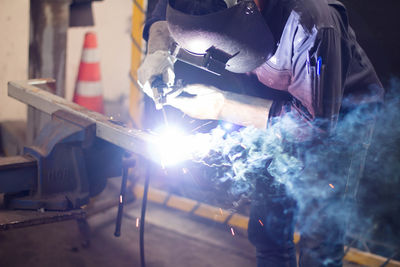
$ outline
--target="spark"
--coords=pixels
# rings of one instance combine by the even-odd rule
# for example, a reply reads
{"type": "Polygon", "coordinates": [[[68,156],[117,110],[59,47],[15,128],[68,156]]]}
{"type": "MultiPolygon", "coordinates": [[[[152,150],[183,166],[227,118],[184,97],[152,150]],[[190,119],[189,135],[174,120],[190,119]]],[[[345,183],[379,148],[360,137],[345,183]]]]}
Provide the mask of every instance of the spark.
{"type": "Polygon", "coordinates": [[[333,190],[335,188],[333,184],[329,184],[329,185],[333,190]]]}
{"type": "Polygon", "coordinates": [[[136,218],[136,228],[140,227],[139,226],[139,218],[136,218]]]}
{"type": "Polygon", "coordinates": [[[122,203],[123,201],[123,196],[121,194],[119,197],[119,202],[122,203]]]}
{"type": "Polygon", "coordinates": [[[236,175],[238,173],[238,169],[237,168],[235,165],[232,165],[232,169],[236,175]]]}
{"type": "Polygon", "coordinates": [[[230,230],[231,229],[232,236],[235,236],[235,233],[233,228],[231,226],[230,230]]]}
{"type": "Polygon", "coordinates": [[[182,168],[182,170],[183,174],[187,174],[188,172],[189,171],[185,168],[182,168]]]}
{"type": "Polygon", "coordinates": [[[259,222],[261,226],[264,226],[263,222],[259,219],[259,222]]]}
{"type": "Polygon", "coordinates": [[[221,164],[215,163],[207,163],[206,161],[199,159],[197,160],[192,160],[194,161],[202,164],[208,167],[212,167],[210,168],[217,167],[217,168],[224,167],[229,167],[232,165],[228,163],[219,163],[221,164]]]}

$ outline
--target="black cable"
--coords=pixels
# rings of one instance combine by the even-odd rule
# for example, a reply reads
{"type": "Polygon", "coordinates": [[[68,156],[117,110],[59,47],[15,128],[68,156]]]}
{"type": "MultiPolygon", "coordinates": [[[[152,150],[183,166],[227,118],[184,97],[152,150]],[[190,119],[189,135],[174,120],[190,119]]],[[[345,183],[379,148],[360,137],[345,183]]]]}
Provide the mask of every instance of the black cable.
{"type": "Polygon", "coordinates": [[[141,215],[140,222],[140,251],[141,267],[145,267],[146,266],[145,262],[144,247],[144,233],[145,217],[147,202],[148,188],[149,186],[151,165],[150,163],[146,172],[144,188],[143,196],[142,201],[141,215]]]}
{"type": "Polygon", "coordinates": [[[121,227],[122,223],[123,209],[125,201],[126,186],[127,184],[128,175],[129,167],[124,166],[123,169],[122,180],[121,185],[120,196],[118,206],[118,211],[117,215],[116,226],[114,234],[114,236],[119,237],[121,234],[121,227]]]}
{"type": "Polygon", "coordinates": [[[383,267],[387,266],[387,265],[393,258],[397,256],[398,253],[399,255],[400,251],[398,251],[396,252],[391,256],[386,259],[386,261],[379,267],[383,267]]]}

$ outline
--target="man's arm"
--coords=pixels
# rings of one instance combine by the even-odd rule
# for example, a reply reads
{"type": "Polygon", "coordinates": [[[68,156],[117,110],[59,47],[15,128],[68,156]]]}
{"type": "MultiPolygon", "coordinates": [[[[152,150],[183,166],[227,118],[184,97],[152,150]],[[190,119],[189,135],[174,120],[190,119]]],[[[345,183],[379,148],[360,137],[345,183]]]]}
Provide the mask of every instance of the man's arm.
{"type": "Polygon", "coordinates": [[[158,22],[156,21],[161,21],[165,20],[166,14],[167,2],[168,4],[167,0],[158,0],[158,1],[153,10],[151,14],[152,15],[147,18],[143,31],[143,37],[147,42],[149,38],[150,29],[153,23],[158,22]]]}
{"type": "Polygon", "coordinates": [[[175,80],[174,67],[175,59],[169,55],[169,48],[173,42],[173,40],[169,33],[167,23],[165,20],[165,16],[167,4],[167,0],[159,0],[156,5],[150,17],[146,23],[143,32],[143,37],[147,42],[147,51],[146,56],[143,61],[138,70],[137,76],[139,85],[146,94],[151,98],[156,97],[151,87],[152,82],[158,77],[161,77],[164,83],[169,86],[173,85],[175,80]]]}
{"type": "Polygon", "coordinates": [[[264,99],[245,95],[222,91],[212,86],[208,86],[200,84],[195,84],[184,87],[184,92],[190,95],[167,98],[167,104],[179,109],[186,114],[194,118],[202,119],[223,120],[239,125],[246,126],[253,126],[257,128],[266,128],[269,111],[272,104],[271,100],[264,99]]]}
{"type": "Polygon", "coordinates": [[[230,122],[236,124],[244,126],[253,126],[257,128],[264,129],[266,128],[269,115],[269,111],[272,104],[271,100],[264,99],[255,97],[232,93],[226,93],[224,104],[222,107],[219,118],[218,119],[230,122]]]}

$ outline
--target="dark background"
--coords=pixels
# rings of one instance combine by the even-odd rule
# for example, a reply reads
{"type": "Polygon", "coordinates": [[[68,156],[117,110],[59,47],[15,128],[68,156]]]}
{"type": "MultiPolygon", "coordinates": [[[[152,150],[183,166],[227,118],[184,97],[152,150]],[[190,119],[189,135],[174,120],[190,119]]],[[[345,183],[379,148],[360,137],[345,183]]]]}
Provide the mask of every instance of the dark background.
{"type": "Polygon", "coordinates": [[[400,38],[400,1],[396,0],[344,0],[340,2],[345,4],[348,11],[350,24],[356,32],[357,40],[364,49],[372,62],[382,82],[387,85],[388,79],[392,76],[400,77],[400,46],[399,42],[400,38]]]}

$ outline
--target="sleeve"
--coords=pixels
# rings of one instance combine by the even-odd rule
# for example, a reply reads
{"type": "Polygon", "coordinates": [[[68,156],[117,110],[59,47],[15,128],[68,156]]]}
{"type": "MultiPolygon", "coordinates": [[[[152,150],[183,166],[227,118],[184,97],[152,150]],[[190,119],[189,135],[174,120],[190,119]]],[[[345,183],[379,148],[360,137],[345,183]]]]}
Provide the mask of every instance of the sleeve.
{"type": "Polygon", "coordinates": [[[143,38],[147,41],[148,41],[149,35],[149,31],[152,24],[158,21],[166,20],[165,19],[166,15],[167,3],[168,0],[158,0],[151,14],[147,19],[143,30],[143,38]]]}
{"type": "Polygon", "coordinates": [[[333,28],[324,28],[317,30],[311,35],[306,38],[300,38],[302,44],[293,46],[292,69],[292,82],[288,89],[292,98],[289,102],[285,104],[285,108],[302,120],[324,132],[330,132],[336,125],[343,95],[344,83],[347,73],[348,63],[351,56],[347,49],[339,33],[333,28]]]}

